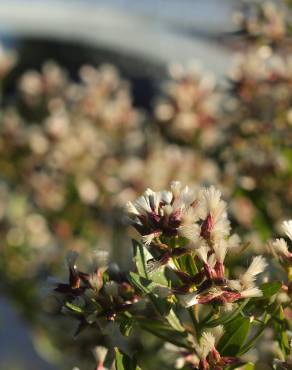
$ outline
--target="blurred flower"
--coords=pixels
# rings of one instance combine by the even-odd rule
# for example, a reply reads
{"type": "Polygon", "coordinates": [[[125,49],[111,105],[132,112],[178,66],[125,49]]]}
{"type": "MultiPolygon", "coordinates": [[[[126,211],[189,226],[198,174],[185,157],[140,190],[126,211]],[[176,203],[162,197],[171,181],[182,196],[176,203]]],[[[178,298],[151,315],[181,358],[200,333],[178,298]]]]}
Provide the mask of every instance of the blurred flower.
{"type": "Polygon", "coordinates": [[[158,101],[155,107],[155,116],[163,131],[172,138],[176,140],[191,143],[196,142],[197,146],[204,149],[213,147],[220,138],[220,132],[218,128],[220,97],[216,89],[216,85],[214,77],[210,74],[202,73],[197,66],[194,64],[185,69],[170,67],[170,75],[171,79],[165,84],[164,93],[158,101]]]}

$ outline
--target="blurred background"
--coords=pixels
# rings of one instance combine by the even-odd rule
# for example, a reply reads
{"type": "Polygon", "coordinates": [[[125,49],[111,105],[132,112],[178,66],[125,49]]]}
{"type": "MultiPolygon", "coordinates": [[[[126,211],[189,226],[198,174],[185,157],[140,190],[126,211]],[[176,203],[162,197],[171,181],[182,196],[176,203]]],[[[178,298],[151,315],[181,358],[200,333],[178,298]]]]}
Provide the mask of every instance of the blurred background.
{"type": "MultiPolygon", "coordinates": [[[[123,223],[123,207],[128,200],[133,200],[148,187],[159,190],[167,187],[170,181],[176,179],[193,186],[214,184],[220,188],[230,205],[230,213],[235,231],[251,241],[254,250],[263,251],[265,240],[277,232],[282,219],[291,217],[292,193],[292,97],[291,20],[289,1],[175,0],[49,0],[12,0],[0,2],[0,78],[1,82],[0,139],[0,370],[49,369],[93,369],[94,359],[91,350],[98,339],[91,333],[73,339],[75,329],[69,320],[60,318],[57,299],[47,293],[51,290],[48,280],[50,276],[66,277],[64,258],[69,249],[79,251],[84,267],[108,253],[108,259],[123,269],[129,265],[131,257],[129,234],[123,223]]],[[[157,346],[149,340],[149,354],[157,346]]]]}

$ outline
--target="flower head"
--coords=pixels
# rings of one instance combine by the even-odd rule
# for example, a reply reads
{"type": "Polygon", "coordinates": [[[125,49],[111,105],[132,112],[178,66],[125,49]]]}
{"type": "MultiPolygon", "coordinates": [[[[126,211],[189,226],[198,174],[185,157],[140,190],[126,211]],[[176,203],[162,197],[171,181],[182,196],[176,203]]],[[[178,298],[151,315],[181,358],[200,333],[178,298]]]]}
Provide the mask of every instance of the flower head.
{"type": "Polygon", "coordinates": [[[127,215],[130,222],[142,236],[143,242],[147,245],[151,244],[152,240],[156,237],[162,236],[169,237],[180,235],[190,239],[195,239],[198,235],[199,227],[195,223],[199,218],[197,209],[196,194],[187,187],[182,187],[179,182],[173,182],[170,187],[170,191],[165,191],[155,192],[148,188],[144,194],[133,202],[128,202],[126,206],[127,215]]]}
{"type": "MultiPolygon", "coordinates": [[[[279,257],[285,263],[291,264],[292,262],[292,252],[289,251],[288,245],[286,241],[282,238],[278,238],[271,242],[270,244],[273,254],[279,257]]],[[[292,220],[288,220],[290,221],[284,221],[282,224],[282,228],[284,232],[292,242],[292,220]]]]}

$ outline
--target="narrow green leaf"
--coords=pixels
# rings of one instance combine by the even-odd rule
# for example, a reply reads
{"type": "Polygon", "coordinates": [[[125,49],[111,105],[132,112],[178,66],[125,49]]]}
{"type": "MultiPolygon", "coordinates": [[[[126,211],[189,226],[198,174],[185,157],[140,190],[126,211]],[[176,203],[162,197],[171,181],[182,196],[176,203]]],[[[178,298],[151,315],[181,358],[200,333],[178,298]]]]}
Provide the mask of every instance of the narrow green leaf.
{"type": "Polygon", "coordinates": [[[129,278],[132,283],[143,293],[148,296],[157,310],[159,314],[165,318],[174,329],[181,332],[185,330],[181,324],[179,319],[173,308],[171,303],[164,298],[159,297],[156,293],[157,288],[161,288],[161,285],[149,280],[142,277],[134,273],[130,272],[129,278]]]}
{"type": "MultiPolygon", "coordinates": [[[[133,247],[134,255],[136,266],[138,273],[141,277],[148,278],[147,267],[147,261],[146,252],[147,250],[137,241],[133,239],[132,242],[133,247]]],[[[149,259],[152,257],[148,258],[149,259]]]]}
{"type": "Polygon", "coordinates": [[[236,356],[239,352],[248,335],[250,326],[250,319],[242,316],[239,316],[234,320],[229,323],[225,326],[225,332],[223,336],[220,340],[217,347],[221,355],[226,356],[236,356]]]}
{"type": "Polygon", "coordinates": [[[130,272],[128,277],[131,282],[143,293],[147,295],[147,294],[151,294],[157,286],[157,284],[150,280],[143,277],[141,277],[137,274],[133,272],[130,272]]]}
{"type": "Polygon", "coordinates": [[[220,325],[225,325],[227,324],[236,318],[240,315],[244,307],[247,305],[248,301],[249,300],[245,300],[234,310],[232,312],[225,314],[218,318],[204,322],[204,327],[214,327],[220,325]]]}
{"type": "Polygon", "coordinates": [[[187,335],[186,331],[182,332],[183,331],[177,331],[170,326],[162,322],[157,321],[143,318],[139,319],[140,318],[135,318],[135,320],[139,327],[149,332],[155,336],[160,338],[166,341],[182,347],[189,348],[189,346],[187,340],[187,335]]]}
{"type": "Polygon", "coordinates": [[[117,348],[115,348],[115,364],[116,370],[141,370],[137,365],[137,364],[136,360],[132,359],[128,356],[122,352],[117,348]]]}
{"type": "Polygon", "coordinates": [[[189,275],[194,276],[198,271],[194,261],[194,258],[190,255],[186,255],[180,258],[184,260],[184,267],[183,271],[187,272],[189,275]]]}
{"type": "Polygon", "coordinates": [[[172,327],[176,330],[180,332],[184,332],[185,330],[185,329],[182,325],[176,313],[173,308],[171,309],[170,309],[169,313],[166,317],[167,320],[172,327]]]}
{"type": "Polygon", "coordinates": [[[123,318],[123,319],[120,324],[120,329],[121,333],[125,336],[129,336],[132,330],[133,326],[133,319],[131,318],[123,318]]]}
{"type": "Polygon", "coordinates": [[[263,295],[262,297],[260,297],[261,299],[265,298],[269,298],[275,294],[279,291],[282,285],[281,282],[273,282],[269,283],[265,283],[260,286],[261,291],[262,289],[263,295]]]}
{"type": "Polygon", "coordinates": [[[159,284],[163,285],[168,286],[168,281],[165,275],[165,267],[161,267],[151,272],[147,272],[147,263],[148,261],[153,259],[152,255],[147,248],[146,248],[136,240],[132,240],[134,252],[134,257],[138,274],[142,277],[153,281],[159,284]]]}
{"type": "MultiPolygon", "coordinates": [[[[139,276],[136,273],[130,272],[128,279],[132,282],[132,284],[136,286],[143,294],[147,295],[152,302],[156,309],[157,309],[158,313],[164,317],[169,314],[170,309],[172,304],[169,302],[164,298],[159,297],[155,290],[158,290],[162,288],[161,284],[158,284],[152,281],[139,276]]],[[[167,287],[164,288],[167,289],[167,287]]]]}
{"type": "Polygon", "coordinates": [[[239,355],[243,355],[244,354],[254,347],[255,342],[260,338],[266,328],[266,326],[264,323],[260,328],[247,343],[243,346],[242,347],[239,352],[239,355]]]}
{"type": "Polygon", "coordinates": [[[72,311],[76,312],[77,313],[82,314],[83,312],[82,308],[73,304],[69,302],[67,302],[66,301],[65,306],[72,311]]]}

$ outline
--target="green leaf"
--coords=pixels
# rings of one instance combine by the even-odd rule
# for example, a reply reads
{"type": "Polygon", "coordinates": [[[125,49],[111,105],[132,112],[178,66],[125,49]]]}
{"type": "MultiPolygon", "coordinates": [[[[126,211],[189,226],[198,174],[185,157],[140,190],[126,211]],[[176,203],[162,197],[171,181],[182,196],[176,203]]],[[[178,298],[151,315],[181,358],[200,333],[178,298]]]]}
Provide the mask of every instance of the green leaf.
{"type": "Polygon", "coordinates": [[[267,298],[269,298],[275,294],[279,291],[282,285],[281,282],[273,282],[269,283],[265,283],[260,286],[261,291],[262,289],[263,295],[260,299],[267,298]]]}
{"type": "Polygon", "coordinates": [[[176,330],[180,332],[185,332],[185,328],[182,325],[176,313],[173,308],[171,309],[170,309],[169,313],[166,317],[167,320],[172,327],[176,330]]]}
{"type": "Polygon", "coordinates": [[[221,317],[203,323],[204,327],[214,327],[220,325],[225,325],[227,324],[238,317],[241,313],[244,307],[247,305],[248,301],[249,300],[245,300],[234,310],[231,312],[221,316],[221,317]]]}
{"type": "Polygon", "coordinates": [[[160,315],[167,320],[174,329],[178,331],[185,331],[184,327],[182,326],[178,317],[176,313],[172,307],[172,303],[168,302],[166,298],[160,298],[156,292],[157,288],[161,289],[161,285],[149,280],[142,277],[134,273],[130,272],[129,276],[129,280],[143,293],[148,296],[151,301],[160,315]]]}
{"type": "Polygon", "coordinates": [[[148,279],[146,279],[133,272],[130,272],[128,278],[131,283],[139,290],[143,293],[147,295],[148,294],[154,289],[155,285],[153,282],[148,279]]]}
{"type": "MultiPolygon", "coordinates": [[[[242,347],[239,353],[239,355],[241,355],[245,353],[254,347],[255,342],[259,339],[264,332],[265,330],[270,324],[272,322],[275,328],[276,335],[283,330],[284,336],[285,337],[286,333],[286,329],[284,326],[284,330],[280,328],[282,327],[283,329],[281,322],[281,313],[278,311],[282,308],[280,307],[279,309],[278,305],[272,304],[266,308],[267,313],[265,315],[261,325],[257,332],[253,335],[251,339],[242,347]]],[[[285,338],[284,340],[284,341],[288,347],[288,337],[286,342],[285,338]]],[[[279,336],[278,339],[279,341],[279,336]]],[[[281,338],[280,341],[281,343],[281,338]]]]}
{"type": "Polygon", "coordinates": [[[262,324],[260,328],[252,337],[244,346],[243,345],[239,352],[239,355],[243,355],[244,354],[254,347],[255,342],[260,338],[267,326],[267,324],[262,324]]]}
{"type": "MultiPolygon", "coordinates": [[[[170,310],[171,306],[171,303],[169,302],[164,298],[159,297],[157,293],[155,291],[160,289],[164,287],[152,281],[139,276],[136,273],[130,272],[128,278],[132,284],[136,286],[142,293],[148,296],[159,313],[160,315],[164,316],[168,314],[170,310]]],[[[164,288],[166,289],[168,288],[166,287],[164,288]]]]}
{"type": "Polygon", "coordinates": [[[115,348],[115,364],[116,370],[141,370],[137,365],[137,364],[136,360],[132,359],[128,356],[122,352],[117,348],[115,348]]]}
{"type": "Polygon", "coordinates": [[[239,352],[248,335],[250,327],[250,319],[242,316],[239,316],[234,320],[229,323],[225,326],[225,332],[218,344],[217,347],[221,355],[226,356],[236,356],[239,352]]]}
{"type": "Polygon", "coordinates": [[[128,277],[132,284],[136,286],[141,292],[147,295],[154,295],[156,291],[159,291],[159,289],[167,289],[167,287],[146,278],[142,277],[137,274],[133,272],[130,272],[128,277]]]}
{"type": "Polygon", "coordinates": [[[149,332],[155,336],[160,338],[167,342],[169,342],[182,347],[189,348],[187,340],[187,331],[178,331],[173,328],[165,323],[159,321],[142,318],[137,318],[136,316],[135,320],[139,327],[149,332]]]}
{"type": "Polygon", "coordinates": [[[159,284],[167,286],[169,285],[164,271],[165,267],[161,266],[161,267],[151,272],[147,272],[147,263],[148,261],[153,259],[152,255],[147,248],[145,248],[142,244],[135,240],[132,240],[134,252],[134,257],[138,274],[142,277],[153,281],[159,284]]]}
{"type": "Polygon", "coordinates": [[[198,271],[194,261],[194,258],[190,255],[185,255],[179,258],[179,263],[182,270],[192,276],[196,275],[196,274],[198,271]]]}
{"type": "Polygon", "coordinates": [[[120,324],[120,329],[121,333],[125,336],[129,336],[132,330],[133,326],[133,319],[129,317],[130,318],[124,317],[126,318],[123,318],[120,324]]]}
{"type": "Polygon", "coordinates": [[[82,308],[69,302],[66,302],[65,305],[67,308],[74,312],[79,313],[77,314],[82,314],[83,312],[82,308]]]}
{"type": "MultiPolygon", "coordinates": [[[[147,258],[146,254],[147,252],[149,253],[139,242],[133,239],[132,242],[133,246],[134,256],[135,261],[138,274],[142,277],[147,278],[148,278],[147,267],[147,258]]],[[[149,259],[152,257],[148,258],[149,259]]]]}

